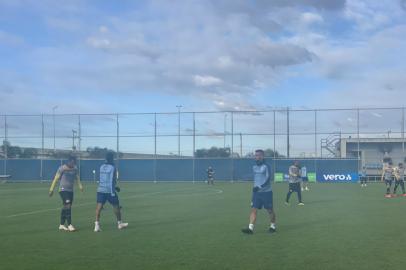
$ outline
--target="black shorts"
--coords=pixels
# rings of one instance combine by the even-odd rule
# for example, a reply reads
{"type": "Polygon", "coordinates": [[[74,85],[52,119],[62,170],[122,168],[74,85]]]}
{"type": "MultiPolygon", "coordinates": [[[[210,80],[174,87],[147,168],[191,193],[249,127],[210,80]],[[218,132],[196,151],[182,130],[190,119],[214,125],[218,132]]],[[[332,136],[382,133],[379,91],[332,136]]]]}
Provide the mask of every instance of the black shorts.
{"type": "Polygon", "coordinates": [[[289,191],[294,192],[299,192],[301,189],[300,182],[296,182],[298,183],[289,183],[289,191]]]}
{"type": "Polygon", "coordinates": [[[59,193],[61,198],[64,205],[68,204],[72,204],[73,202],[73,192],[69,191],[60,191],[59,193]]]}

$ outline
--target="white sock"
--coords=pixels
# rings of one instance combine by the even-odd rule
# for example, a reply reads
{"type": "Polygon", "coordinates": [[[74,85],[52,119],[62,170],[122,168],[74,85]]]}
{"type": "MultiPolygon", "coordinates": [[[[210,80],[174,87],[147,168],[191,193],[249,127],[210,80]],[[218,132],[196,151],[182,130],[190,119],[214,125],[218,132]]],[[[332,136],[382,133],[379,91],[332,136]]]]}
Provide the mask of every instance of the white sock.
{"type": "Polygon", "coordinates": [[[254,224],[249,224],[248,228],[253,231],[254,229],[254,224]]]}
{"type": "Polygon", "coordinates": [[[275,229],[276,229],[276,224],[275,223],[271,223],[270,228],[275,229]]]}
{"type": "Polygon", "coordinates": [[[119,226],[122,222],[121,220],[116,222],[118,223],[119,226]]]}
{"type": "Polygon", "coordinates": [[[95,221],[95,226],[99,226],[99,224],[100,226],[99,221],[95,221]]]}

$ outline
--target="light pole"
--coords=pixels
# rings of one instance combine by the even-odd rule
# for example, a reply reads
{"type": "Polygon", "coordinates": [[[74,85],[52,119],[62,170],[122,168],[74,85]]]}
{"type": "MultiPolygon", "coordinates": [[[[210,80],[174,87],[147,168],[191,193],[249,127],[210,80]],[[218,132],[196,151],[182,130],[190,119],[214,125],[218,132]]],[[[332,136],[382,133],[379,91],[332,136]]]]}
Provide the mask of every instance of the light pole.
{"type": "Polygon", "coordinates": [[[72,150],[75,151],[76,149],[75,142],[75,138],[77,131],[72,129],[72,150]]]}
{"type": "Polygon", "coordinates": [[[178,108],[178,156],[180,156],[180,114],[181,108],[184,106],[180,105],[175,106],[178,108]]]}
{"type": "Polygon", "coordinates": [[[55,123],[55,111],[58,107],[57,105],[52,108],[53,115],[52,113],[53,119],[53,144],[54,154],[56,150],[56,140],[55,136],[56,138],[55,123]]]}

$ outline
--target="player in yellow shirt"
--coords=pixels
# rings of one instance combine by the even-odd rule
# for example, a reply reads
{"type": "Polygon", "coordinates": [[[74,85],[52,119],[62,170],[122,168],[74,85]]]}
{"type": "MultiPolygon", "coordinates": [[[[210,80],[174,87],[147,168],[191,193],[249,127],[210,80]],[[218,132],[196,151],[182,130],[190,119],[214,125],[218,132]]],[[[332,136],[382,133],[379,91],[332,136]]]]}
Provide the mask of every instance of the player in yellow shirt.
{"type": "Polygon", "coordinates": [[[397,168],[394,169],[395,182],[395,185],[393,193],[394,196],[398,195],[396,194],[398,186],[400,185],[402,190],[402,196],[406,197],[405,188],[404,182],[405,170],[403,163],[399,163],[397,168]]]}

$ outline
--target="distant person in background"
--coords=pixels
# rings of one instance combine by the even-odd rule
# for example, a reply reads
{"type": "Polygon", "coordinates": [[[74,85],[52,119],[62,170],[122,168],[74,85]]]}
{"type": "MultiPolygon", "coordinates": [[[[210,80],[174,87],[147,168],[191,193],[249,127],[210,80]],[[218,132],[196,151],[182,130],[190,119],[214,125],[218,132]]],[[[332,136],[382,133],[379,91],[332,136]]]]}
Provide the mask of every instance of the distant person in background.
{"type": "Polygon", "coordinates": [[[400,185],[402,190],[402,196],[406,197],[404,181],[405,173],[405,169],[403,163],[399,163],[398,166],[399,167],[396,167],[394,171],[395,179],[395,185],[393,195],[396,196],[398,186],[400,185]]]}
{"type": "Polygon", "coordinates": [[[83,191],[83,187],[80,181],[78,169],[76,166],[76,156],[69,156],[67,163],[59,167],[51,185],[49,192],[49,196],[52,197],[54,192],[54,189],[58,181],[60,180],[59,189],[59,193],[62,200],[63,206],[61,210],[61,214],[60,221],[59,230],[64,231],[68,231],[72,232],[76,231],[75,227],[72,225],[71,210],[73,199],[74,186],[74,182],[77,181],[80,190],[83,191]],[[65,227],[65,222],[69,226],[65,227]]]}
{"type": "Polygon", "coordinates": [[[264,150],[255,150],[255,159],[256,163],[253,167],[254,186],[252,190],[252,194],[251,211],[249,219],[249,223],[248,228],[241,229],[244,234],[253,234],[254,230],[254,226],[256,221],[257,215],[257,210],[260,209],[265,208],[269,214],[270,220],[270,226],[268,230],[270,234],[276,232],[276,216],[273,207],[273,193],[271,185],[270,177],[270,173],[268,165],[264,161],[264,150]]]}
{"type": "Polygon", "coordinates": [[[309,178],[308,180],[307,170],[306,166],[304,166],[300,168],[301,180],[302,184],[301,191],[307,190],[306,191],[310,190],[309,189],[308,186],[309,178]]]}
{"type": "Polygon", "coordinates": [[[384,180],[386,187],[386,192],[385,196],[386,198],[390,198],[392,197],[390,193],[391,185],[392,187],[393,177],[394,171],[392,161],[387,162],[389,163],[383,165],[383,167],[381,179],[382,183],[384,180]]]}
{"type": "Polygon", "coordinates": [[[390,162],[393,163],[392,160],[393,159],[389,156],[388,152],[385,152],[384,155],[383,160],[383,164],[384,166],[389,164],[390,162]]]}
{"type": "Polygon", "coordinates": [[[365,166],[362,167],[361,176],[361,187],[366,187],[367,185],[367,171],[365,166]]]}
{"type": "Polygon", "coordinates": [[[213,185],[214,185],[214,176],[215,172],[211,166],[210,165],[206,171],[207,173],[207,180],[208,178],[207,182],[210,186],[210,184],[213,185]]]}
{"type": "Polygon", "coordinates": [[[304,204],[302,201],[301,186],[301,182],[300,163],[297,161],[295,161],[294,164],[289,167],[289,190],[287,194],[285,203],[289,206],[289,201],[292,193],[297,191],[298,199],[298,205],[303,206],[304,204]]]}
{"type": "Polygon", "coordinates": [[[114,162],[114,152],[107,152],[105,162],[100,168],[100,175],[99,184],[97,190],[96,218],[94,232],[101,232],[100,221],[100,214],[102,209],[104,205],[107,201],[113,206],[113,210],[115,215],[117,219],[117,225],[118,229],[123,229],[127,227],[129,223],[123,223],[121,215],[121,209],[117,192],[120,192],[120,187],[116,186],[117,182],[117,171],[114,162]]]}

